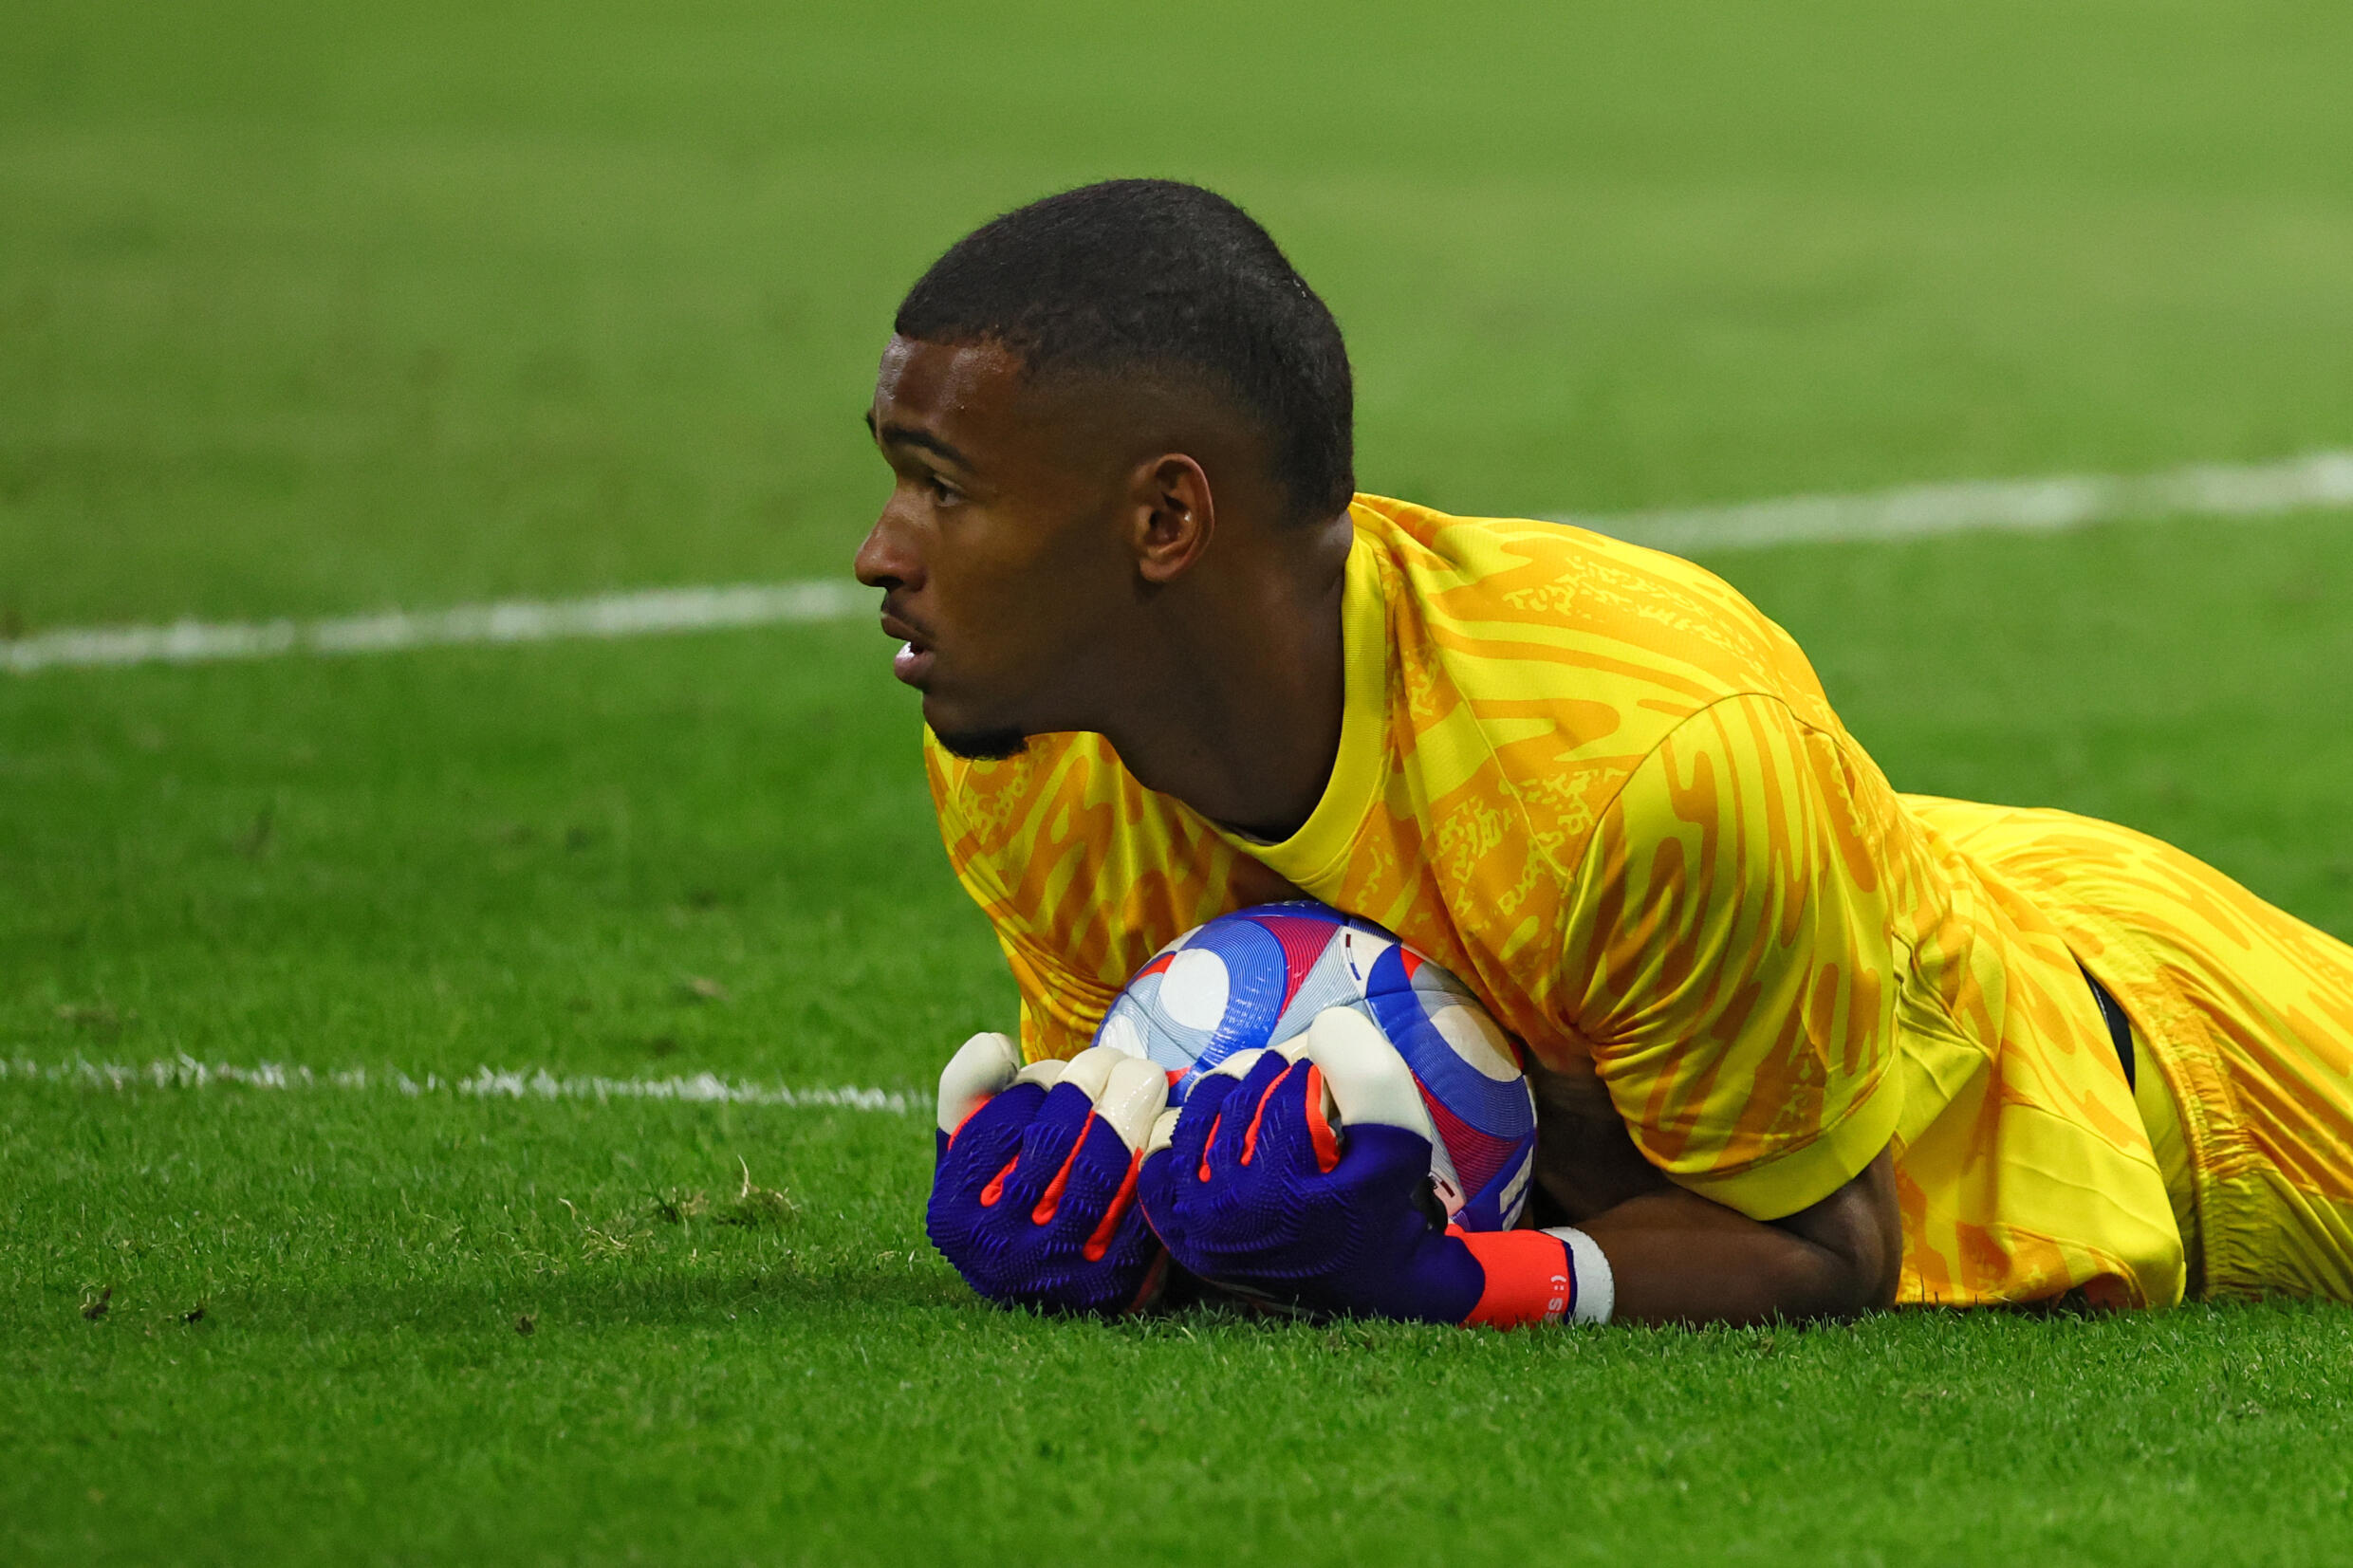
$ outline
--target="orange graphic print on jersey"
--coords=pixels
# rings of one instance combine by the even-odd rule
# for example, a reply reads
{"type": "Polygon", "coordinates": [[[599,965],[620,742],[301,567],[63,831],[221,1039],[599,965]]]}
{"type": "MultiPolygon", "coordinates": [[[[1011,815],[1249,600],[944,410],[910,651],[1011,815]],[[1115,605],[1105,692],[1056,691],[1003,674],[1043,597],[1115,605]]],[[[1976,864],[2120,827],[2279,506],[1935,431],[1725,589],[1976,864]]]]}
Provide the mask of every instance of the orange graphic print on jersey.
{"type": "Polygon", "coordinates": [[[1282,843],[1247,841],[1135,782],[1100,735],[1042,736],[1012,760],[972,764],[926,747],[943,837],[960,879],[990,917],[1021,987],[1023,1048],[1033,1058],[1082,1049],[1118,987],[1161,946],[1214,914],[1298,890],[1384,925],[1466,979],[1538,1059],[1562,1070],[1590,1064],[1646,1157],[1677,1183],[1762,1220],[1819,1202],[1893,1144],[1907,1241],[1900,1300],[1961,1304],[2046,1299],[2072,1289],[2115,1305],[2180,1300],[2186,1264],[2173,1203],[2113,1046],[2061,924],[1890,784],[1840,724],[1795,643],[1725,583],[1690,563],[1557,525],[1454,518],[1393,501],[1359,497],[1343,606],[1346,702],[1335,772],[1307,823],[1282,843]]]}

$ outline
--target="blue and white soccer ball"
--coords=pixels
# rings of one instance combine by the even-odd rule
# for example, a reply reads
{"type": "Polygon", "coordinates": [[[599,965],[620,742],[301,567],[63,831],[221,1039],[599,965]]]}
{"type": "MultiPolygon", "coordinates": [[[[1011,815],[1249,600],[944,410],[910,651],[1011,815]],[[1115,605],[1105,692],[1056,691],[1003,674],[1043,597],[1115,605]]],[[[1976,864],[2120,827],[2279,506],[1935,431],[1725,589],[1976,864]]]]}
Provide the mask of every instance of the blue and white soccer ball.
{"type": "Polygon", "coordinates": [[[1473,1230],[1510,1228],[1517,1221],[1531,1176],[1536,1127],[1533,1098],[1511,1041],[1461,982],[1377,925],[1311,901],[1253,906],[1209,921],[1166,947],[1134,977],[1110,1007],[1091,1042],[1149,1059],[1171,1073],[1170,1104],[1179,1104],[1195,1080],[1235,1052],[1281,1044],[1303,1032],[1328,1007],[1347,1007],[1370,1019],[1409,1065],[1440,1139],[1433,1152],[1433,1183],[1453,1222],[1473,1230]]]}

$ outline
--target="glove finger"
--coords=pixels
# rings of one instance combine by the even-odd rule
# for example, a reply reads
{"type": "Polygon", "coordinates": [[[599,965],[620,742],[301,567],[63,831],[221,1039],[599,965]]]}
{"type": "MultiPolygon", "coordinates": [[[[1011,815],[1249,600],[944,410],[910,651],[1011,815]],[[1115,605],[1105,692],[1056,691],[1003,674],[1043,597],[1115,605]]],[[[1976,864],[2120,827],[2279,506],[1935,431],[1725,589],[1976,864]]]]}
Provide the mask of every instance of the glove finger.
{"type": "MultiPolygon", "coordinates": [[[[1154,1229],[1140,1201],[1139,1169],[1131,1163],[1129,1179],[1106,1208],[1102,1218],[1081,1244],[1081,1257],[1093,1264],[1113,1254],[1122,1257],[1165,1258],[1165,1249],[1154,1229]]],[[[1149,1288],[1156,1292],[1161,1280],[1154,1280],[1149,1288]]]]}
{"type": "Polygon", "coordinates": [[[1376,1123],[1403,1128],[1435,1144],[1437,1134],[1410,1067],[1375,1024],[1354,1009],[1334,1007],[1320,1013],[1304,1035],[1304,1056],[1317,1063],[1332,1092],[1343,1126],[1376,1123]]]}
{"type": "Polygon", "coordinates": [[[1032,1223],[1050,1226],[1058,1232],[1082,1238],[1109,1237],[1133,1208],[1139,1159],[1100,1113],[1085,1126],[1057,1176],[1031,1209],[1032,1223]]]}
{"type": "MultiPolygon", "coordinates": [[[[1033,1073],[1049,1066],[1060,1070],[1052,1079],[1042,1079],[1057,1092],[1067,1089],[1082,1093],[1107,1120],[1131,1150],[1139,1148],[1167,1101],[1168,1073],[1148,1061],[1113,1047],[1092,1047],[1065,1062],[1040,1063],[1022,1071],[1021,1081],[1029,1081],[1033,1073]]],[[[1049,1098],[1048,1118],[1070,1118],[1076,1115],[1067,1101],[1049,1098]]]]}
{"type": "Polygon", "coordinates": [[[1181,1108],[1164,1108],[1154,1119],[1141,1153],[1138,1203],[1156,1231],[1160,1230],[1163,1219],[1170,1215],[1171,1179],[1179,1167],[1173,1153],[1176,1131],[1182,1119],[1181,1108]]]}
{"type": "Polygon", "coordinates": [[[1330,1090],[1343,1125],[1339,1160],[1329,1169],[1336,1179],[1366,1190],[1393,1194],[1417,1192],[1430,1173],[1438,1135],[1418,1085],[1405,1061],[1371,1021],[1351,1009],[1332,1008],[1319,1015],[1305,1035],[1305,1057],[1319,1068],[1330,1090]]]}
{"type": "Polygon", "coordinates": [[[1018,1048],[1007,1035],[985,1032],[973,1035],[943,1067],[937,1091],[936,1124],[939,1132],[951,1137],[978,1108],[1011,1084],[1021,1065],[1018,1048]]]}
{"type": "Polygon", "coordinates": [[[1151,1124],[1142,1151],[1143,1157],[1148,1161],[1157,1155],[1164,1153],[1172,1148],[1182,1115],[1181,1107],[1168,1107],[1159,1112],[1151,1124]]]}
{"type": "Polygon", "coordinates": [[[1125,1058],[1114,1065],[1096,1101],[1099,1113],[1130,1151],[1140,1151],[1167,1102],[1168,1073],[1148,1059],[1125,1058]]]}
{"type": "Polygon", "coordinates": [[[1197,1172],[1210,1137],[1219,1125],[1224,1107],[1239,1086],[1238,1078],[1214,1071],[1195,1079],[1180,1110],[1165,1111],[1155,1121],[1151,1136],[1154,1147],[1147,1149],[1143,1189],[1147,1209],[1153,1213],[1156,1225],[1174,1213],[1176,1183],[1197,1172]]]}
{"type": "Polygon", "coordinates": [[[1240,1088],[1240,1077],[1215,1073],[1198,1078],[1188,1095],[1174,1134],[1170,1152],[1188,1171],[1197,1167],[1213,1134],[1218,1129],[1227,1107],[1240,1088]]]}
{"type": "Polygon", "coordinates": [[[1043,1088],[1052,1088],[1070,1065],[1067,1060],[1049,1058],[1031,1062],[1021,1068],[1015,1079],[1015,1082],[1035,1084],[1043,1088]]]}
{"type": "MultiPolygon", "coordinates": [[[[1034,1126],[1056,1127],[1076,1110],[1062,1103],[1065,1091],[1084,1092],[1092,1101],[1093,1119],[1083,1121],[1075,1141],[1032,1205],[1032,1223],[1083,1227],[1088,1234],[1108,1237],[1123,1210],[1132,1204],[1138,1174],[1138,1152],[1166,1102],[1168,1075],[1154,1063],[1111,1047],[1093,1047],[1073,1058],[1034,1126]]],[[[1038,1170],[1052,1153],[1052,1144],[1037,1143],[1038,1170]]],[[[1018,1195],[1027,1197],[1030,1183],[1020,1180],[1013,1185],[1018,1195]]]]}
{"type": "Polygon", "coordinates": [[[1316,1130],[1322,1119],[1320,1104],[1310,1112],[1309,1095],[1320,1100],[1325,1091],[1322,1075],[1311,1060],[1291,1063],[1260,1101],[1243,1136],[1243,1153],[1253,1171],[1300,1182],[1320,1181],[1332,1166],[1322,1157],[1316,1130]]]}
{"type": "Polygon", "coordinates": [[[1304,1032],[1278,1048],[1293,1062],[1304,1061],[1315,1068],[1314,1086],[1309,1092],[1309,1120],[1323,1168],[1328,1171],[1337,1158],[1343,1120],[1328,1079],[1306,1054],[1307,1037],[1304,1032]]]}
{"type": "Polygon", "coordinates": [[[1080,1139],[1096,1115],[1093,1101],[1082,1088],[1063,1080],[1049,1090],[1024,1132],[1012,1170],[1005,1171],[1000,1200],[1024,1213],[1037,1207],[1050,1187],[1057,1187],[1080,1139]]]}
{"type": "Polygon", "coordinates": [[[1058,1082],[1077,1087],[1086,1094],[1090,1101],[1099,1100],[1111,1074],[1119,1062],[1138,1060],[1125,1052],[1111,1046],[1097,1046],[1087,1048],[1069,1060],[1058,1082]]]}
{"type": "Polygon", "coordinates": [[[1242,1168],[1254,1141],[1262,1109],[1274,1085],[1292,1070],[1293,1062],[1280,1051],[1267,1051],[1253,1063],[1226,1105],[1219,1124],[1205,1152],[1205,1168],[1217,1175],[1227,1174],[1242,1168]]]}
{"type": "Polygon", "coordinates": [[[949,1144],[938,1169],[937,1182],[943,1190],[970,1194],[978,1192],[1017,1156],[1028,1128],[1047,1098],[1047,1091],[1038,1085],[1016,1083],[972,1112],[949,1144]]]}

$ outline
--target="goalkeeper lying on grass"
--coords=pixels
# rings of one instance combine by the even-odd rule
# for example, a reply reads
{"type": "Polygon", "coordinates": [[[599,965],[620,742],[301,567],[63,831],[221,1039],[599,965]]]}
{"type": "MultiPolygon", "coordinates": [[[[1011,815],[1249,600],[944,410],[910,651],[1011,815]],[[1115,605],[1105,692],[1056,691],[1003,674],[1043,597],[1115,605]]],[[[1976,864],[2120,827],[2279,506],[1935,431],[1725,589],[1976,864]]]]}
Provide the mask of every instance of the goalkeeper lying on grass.
{"type": "Polygon", "coordinates": [[[1052,1307],[1123,1311],[1184,1274],[1318,1310],[1501,1324],[1564,1317],[1746,1321],[1927,1302],[2148,1304],[2269,1291],[2353,1299],[2353,951],[2161,842],[2081,817],[1898,794],[1840,723],[1799,649],[1730,587],[1690,563],[1554,524],[1458,519],[1353,491],[1351,373],[1336,323],[1262,230],[1230,203],[1184,185],[1128,180],[1057,195],[994,221],[952,248],[901,304],[868,419],[898,484],[856,561],[923,704],[933,796],[956,874],[991,920],[1021,987],[1021,1058],[1078,1057],[1119,987],[1162,945],[1222,911],[1303,895],[1379,922],[1466,980],[1527,1048],[1539,1108],[1534,1229],[1476,1238],[1444,1232],[1418,1207],[1417,1153],[1364,1040],[1319,1022],[1300,1061],[1273,1052],[1161,1118],[1154,1068],[1084,1056],[1052,1087],[1016,1082],[1010,1041],[976,1039],[945,1078],[931,1234],[984,1296],[1052,1307]]]}

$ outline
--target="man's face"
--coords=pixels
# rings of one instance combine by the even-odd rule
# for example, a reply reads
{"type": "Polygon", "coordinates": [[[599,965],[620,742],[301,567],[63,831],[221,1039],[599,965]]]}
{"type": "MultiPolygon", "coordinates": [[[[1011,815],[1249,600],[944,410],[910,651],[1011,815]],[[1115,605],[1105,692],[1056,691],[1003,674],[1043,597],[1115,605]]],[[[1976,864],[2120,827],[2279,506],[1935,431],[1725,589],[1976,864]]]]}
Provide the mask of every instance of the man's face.
{"type": "Polygon", "coordinates": [[[1126,466],[1083,397],[1024,384],[1019,358],[994,343],[946,345],[893,338],[882,358],[868,423],[896,479],[892,494],[855,559],[860,581],[885,590],[881,618],[884,632],[906,644],[894,662],[898,677],[922,692],[925,721],[948,747],[966,755],[1010,755],[1024,735],[1081,726],[1072,699],[1098,660],[1103,637],[1135,593],[1134,562],[1121,541],[1126,466]]]}

